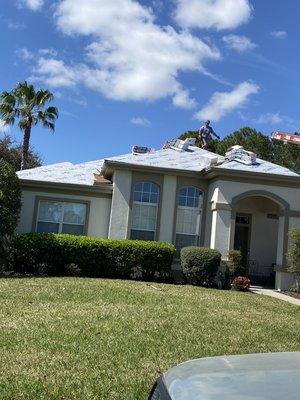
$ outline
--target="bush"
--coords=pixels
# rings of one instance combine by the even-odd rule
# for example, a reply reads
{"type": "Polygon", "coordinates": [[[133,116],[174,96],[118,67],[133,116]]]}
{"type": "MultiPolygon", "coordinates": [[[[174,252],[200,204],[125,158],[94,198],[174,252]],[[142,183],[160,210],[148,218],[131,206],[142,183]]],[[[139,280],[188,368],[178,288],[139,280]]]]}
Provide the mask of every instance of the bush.
{"type": "Polygon", "coordinates": [[[293,230],[289,232],[289,235],[292,240],[292,242],[289,246],[287,254],[287,257],[290,263],[290,267],[286,270],[294,274],[296,284],[295,287],[295,291],[299,293],[300,291],[300,230],[293,230]]]}
{"type": "Polygon", "coordinates": [[[215,279],[221,260],[221,255],[219,251],[213,249],[196,247],[186,247],[181,250],[181,264],[183,272],[188,282],[195,285],[206,286],[215,286],[215,279]]]}
{"type": "Polygon", "coordinates": [[[16,228],[18,221],[21,208],[21,191],[18,177],[13,170],[11,166],[2,159],[0,159],[0,237],[12,235],[16,228]]]}
{"type": "Polygon", "coordinates": [[[232,284],[232,290],[239,291],[248,291],[251,285],[250,279],[246,277],[240,276],[239,276],[235,278],[232,284]]]}
{"type": "Polygon", "coordinates": [[[30,233],[17,235],[13,239],[11,245],[11,252],[12,266],[15,272],[38,274],[47,265],[52,270],[50,274],[61,275],[79,274],[83,276],[118,278],[131,278],[138,270],[140,279],[167,279],[170,274],[173,257],[175,250],[173,245],[160,242],[151,242],[124,240],[110,240],[68,235],[46,234],[30,233]]]}
{"type": "Polygon", "coordinates": [[[246,271],[245,267],[242,266],[243,258],[241,251],[237,250],[230,250],[228,253],[228,261],[227,263],[229,270],[231,280],[238,276],[244,275],[246,271]]]}
{"type": "Polygon", "coordinates": [[[0,159],[0,266],[2,270],[7,268],[9,254],[7,250],[9,246],[9,238],[15,231],[18,221],[21,208],[21,191],[18,178],[14,172],[11,166],[2,159],[0,159]]]}

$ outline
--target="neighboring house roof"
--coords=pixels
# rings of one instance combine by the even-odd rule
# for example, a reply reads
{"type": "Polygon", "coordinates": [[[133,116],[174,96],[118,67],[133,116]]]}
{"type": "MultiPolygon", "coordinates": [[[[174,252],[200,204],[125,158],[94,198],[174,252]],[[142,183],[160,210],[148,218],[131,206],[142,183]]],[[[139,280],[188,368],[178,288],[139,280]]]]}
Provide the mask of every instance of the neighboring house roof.
{"type": "Polygon", "coordinates": [[[209,159],[217,159],[219,165],[211,167],[211,169],[222,169],[255,173],[262,173],[287,176],[300,177],[298,174],[284,167],[265,161],[261,159],[257,159],[257,163],[253,165],[245,165],[236,161],[227,162],[224,157],[202,149],[195,146],[190,146],[188,150],[180,152],[171,148],[158,150],[152,153],[135,155],[128,154],[105,159],[104,168],[106,163],[110,165],[117,164],[122,165],[126,164],[136,166],[166,168],[170,169],[200,172],[209,168],[210,164],[209,159]]]}
{"type": "Polygon", "coordinates": [[[131,154],[127,154],[100,160],[77,164],[73,164],[68,162],[40,167],[28,170],[20,171],[17,173],[20,179],[24,180],[54,183],[60,183],[93,186],[99,182],[95,178],[94,174],[99,175],[107,169],[113,169],[114,166],[121,166],[133,167],[165,169],[177,171],[194,172],[201,172],[214,171],[215,173],[227,171],[248,173],[261,175],[262,174],[278,176],[300,178],[300,175],[288,169],[272,163],[257,158],[257,163],[253,165],[245,165],[236,161],[227,162],[224,157],[210,152],[194,146],[190,146],[188,150],[180,152],[171,148],[158,150],[151,153],[135,155],[131,154]],[[210,159],[216,160],[218,165],[210,167],[210,159]]]}
{"type": "Polygon", "coordinates": [[[18,177],[23,180],[40,181],[44,182],[61,183],[83,185],[89,186],[93,186],[95,179],[94,174],[99,174],[103,164],[103,160],[98,160],[94,161],[77,164],[74,164],[67,162],[56,164],[49,165],[21,171],[17,172],[18,177]]]}

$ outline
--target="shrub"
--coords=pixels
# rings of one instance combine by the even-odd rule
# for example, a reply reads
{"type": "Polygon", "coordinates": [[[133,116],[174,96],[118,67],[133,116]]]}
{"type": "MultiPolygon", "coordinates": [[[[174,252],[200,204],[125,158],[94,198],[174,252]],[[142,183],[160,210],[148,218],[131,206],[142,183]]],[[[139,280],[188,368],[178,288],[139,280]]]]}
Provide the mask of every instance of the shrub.
{"type": "Polygon", "coordinates": [[[183,272],[188,282],[195,285],[206,286],[214,286],[214,282],[221,260],[221,255],[219,251],[213,249],[196,247],[186,247],[181,250],[181,264],[183,272]]]}
{"type": "Polygon", "coordinates": [[[248,291],[251,285],[250,279],[246,277],[240,276],[239,276],[235,278],[232,284],[232,290],[239,291],[248,291]]]}
{"type": "Polygon", "coordinates": [[[13,170],[11,166],[2,159],[0,159],[0,237],[12,235],[16,228],[18,221],[21,208],[21,191],[18,177],[13,170]]]}
{"type": "Polygon", "coordinates": [[[287,257],[290,262],[290,266],[287,270],[295,275],[295,280],[296,284],[295,288],[296,292],[300,293],[300,230],[293,230],[289,232],[289,235],[292,240],[292,242],[289,246],[287,254],[287,257]]]}
{"type": "Polygon", "coordinates": [[[175,250],[173,245],[160,242],[152,242],[121,240],[110,240],[66,235],[29,233],[17,235],[12,240],[11,250],[12,266],[16,272],[27,273],[39,273],[40,265],[45,263],[51,267],[51,271],[57,275],[66,275],[70,274],[70,265],[76,266],[77,272],[80,270],[82,276],[119,278],[131,278],[134,274],[136,270],[140,271],[140,277],[143,279],[166,279],[170,274],[171,266],[175,250]]]}
{"type": "Polygon", "coordinates": [[[231,279],[233,279],[238,276],[244,275],[246,271],[244,266],[242,266],[243,258],[241,251],[237,250],[230,250],[228,253],[228,260],[227,264],[228,266],[231,279]]]}

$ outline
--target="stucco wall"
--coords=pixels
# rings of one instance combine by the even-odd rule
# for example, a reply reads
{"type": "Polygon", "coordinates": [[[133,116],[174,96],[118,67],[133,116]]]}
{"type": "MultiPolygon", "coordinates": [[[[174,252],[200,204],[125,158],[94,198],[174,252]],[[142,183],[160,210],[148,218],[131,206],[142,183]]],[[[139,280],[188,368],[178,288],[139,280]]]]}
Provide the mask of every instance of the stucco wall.
{"type": "Polygon", "coordinates": [[[231,204],[233,198],[238,195],[244,193],[248,191],[257,190],[268,191],[282,198],[289,203],[291,210],[300,211],[300,189],[287,187],[266,185],[258,183],[250,183],[218,180],[212,183],[211,188],[212,193],[215,188],[219,188],[218,197],[218,201],[227,203],[231,204]]]}
{"type": "Polygon", "coordinates": [[[270,266],[274,263],[276,263],[277,254],[278,232],[279,220],[268,218],[268,214],[274,214],[278,216],[280,212],[280,207],[275,202],[263,197],[251,197],[242,200],[238,203],[237,210],[238,213],[242,213],[251,214],[250,247],[250,260],[256,261],[260,266],[265,267],[270,266]]]}
{"type": "Polygon", "coordinates": [[[132,180],[132,171],[123,170],[116,170],[113,179],[114,183],[114,187],[112,199],[111,212],[109,226],[109,232],[108,237],[111,239],[125,239],[128,237],[129,223],[130,203],[132,180]]]}
{"type": "Polygon", "coordinates": [[[110,214],[111,204],[111,199],[106,197],[102,198],[85,196],[72,194],[68,194],[54,193],[42,191],[30,191],[24,190],[22,193],[22,209],[17,231],[19,233],[31,232],[33,228],[33,224],[35,207],[36,197],[43,197],[73,201],[73,200],[90,202],[90,206],[89,219],[87,229],[87,234],[90,236],[108,238],[108,231],[110,214]]]}
{"type": "MultiPolygon", "coordinates": [[[[209,188],[207,210],[207,219],[205,239],[205,245],[221,249],[223,258],[226,258],[226,254],[233,245],[234,229],[234,216],[231,209],[233,199],[237,196],[252,191],[262,191],[264,195],[268,192],[283,199],[288,204],[289,212],[295,212],[300,211],[300,189],[289,187],[272,185],[265,185],[261,183],[255,183],[216,180],[211,183],[209,188]],[[229,218],[232,219],[229,227],[229,218]],[[225,223],[219,224],[220,221],[225,223]],[[228,243],[228,239],[228,235],[230,239],[228,243]]],[[[275,223],[263,221],[263,219],[256,216],[256,220],[258,224],[257,233],[252,234],[252,252],[256,258],[258,253],[262,253],[263,248],[262,239],[264,243],[268,242],[268,246],[272,249],[270,251],[268,247],[268,256],[266,250],[263,251],[261,262],[265,263],[274,258],[274,248],[269,243],[269,236],[266,234],[271,234],[270,239],[274,243],[276,242],[273,230],[275,223]],[[263,237],[260,232],[264,232],[263,237]]],[[[286,235],[287,229],[291,229],[291,225],[299,222],[293,221],[292,214],[286,217],[280,217],[278,221],[278,231],[279,233],[277,243],[277,262],[280,266],[285,262],[284,257],[286,250],[286,235]]],[[[266,208],[271,210],[267,212],[273,213],[273,207],[268,204],[266,208]]]]}

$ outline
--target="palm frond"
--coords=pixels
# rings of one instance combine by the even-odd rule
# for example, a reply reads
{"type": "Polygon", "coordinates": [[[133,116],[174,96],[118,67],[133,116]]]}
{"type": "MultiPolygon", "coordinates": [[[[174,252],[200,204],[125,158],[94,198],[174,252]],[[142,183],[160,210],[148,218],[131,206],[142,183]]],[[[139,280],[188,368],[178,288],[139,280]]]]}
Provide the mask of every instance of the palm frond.
{"type": "Polygon", "coordinates": [[[35,98],[35,102],[37,107],[41,107],[45,105],[47,103],[53,100],[54,96],[53,95],[50,91],[46,90],[39,90],[36,94],[35,98]]]}
{"type": "Polygon", "coordinates": [[[42,123],[43,127],[47,128],[54,132],[55,130],[55,125],[54,123],[47,120],[44,120],[42,123]]]}

